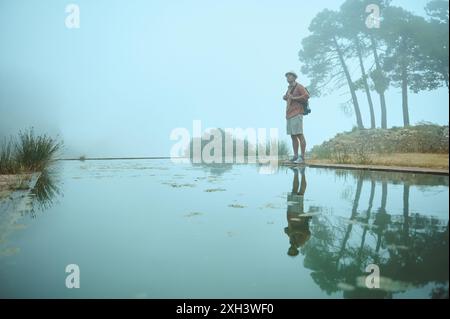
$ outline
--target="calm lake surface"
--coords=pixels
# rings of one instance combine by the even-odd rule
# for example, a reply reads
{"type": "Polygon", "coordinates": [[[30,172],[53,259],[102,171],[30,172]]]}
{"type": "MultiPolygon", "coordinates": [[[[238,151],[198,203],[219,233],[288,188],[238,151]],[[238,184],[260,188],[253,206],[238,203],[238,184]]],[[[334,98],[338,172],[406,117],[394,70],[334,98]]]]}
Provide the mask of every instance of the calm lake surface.
{"type": "Polygon", "coordinates": [[[62,161],[49,173],[41,177],[32,193],[17,206],[3,204],[0,214],[0,298],[223,298],[427,298],[448,296],[449,278],[449,201],[448,176],[324,169],[307,167],[304,171],[281,167],[272,174],[261,174],[257,165],[205,166],[173,163],[169,160],[113,160],[107,161],[62,161]],[[78,264],[80,271],[80,289],[66,289],[66,266],[70,264],[78,264]],[[366,285],[366,266],[376,264],[380,272],[380,288],[368,289],[366,285]]]}

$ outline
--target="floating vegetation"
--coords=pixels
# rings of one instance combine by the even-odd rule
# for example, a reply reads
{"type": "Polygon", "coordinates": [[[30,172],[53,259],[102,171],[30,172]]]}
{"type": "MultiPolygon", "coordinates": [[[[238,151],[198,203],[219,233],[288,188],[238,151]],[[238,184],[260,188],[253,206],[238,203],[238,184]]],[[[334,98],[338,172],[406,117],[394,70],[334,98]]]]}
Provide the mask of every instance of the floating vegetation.
{"type": "Polygon", "coordinates": [[[139,169],[148,169],[163,170],[169,170],[169,168],[165,167],[144,167],[139,169]]]}
{"type": "Polygon", "coordinates": [[[163,182],[162,184],[168,185],[174,188],[189,187],[195,187],[195,184],[183,183],[185,184],[179,184],[175,182],[163,182]]]}
{"type": "Polygon", "coordinates": [[[96,179],[109,178],[113,178],[116,176],[112,175],[96,175],[95,177],[96,179]]]}
{"type": "Polygon", "coordinates": [[[228,206],[228,207],[235,208],[245,208],[245,206],[240,204],[231,204],[229,205],[228,206]]]}
{"type": "Polygon", "coordinates": [[[266,204],[261,208],[276,209],[280,209],[283,208],[279,205],[277,205],[272,203],[268,203],[266,204]]]}
{"type": "Polygon", "coordinates": [[[219,181],[223,178],[220,176],[212,175],[208,175],[210,176],[207,176],[207,178],[209,182],[214,182],[219,181]]]}
{"type": "MultiPolygon", "coordinates": [[[[126,169],[143,170],[169,170],[169,168],[165,167],[147,166],[133,165],[131,166],[125,166],[117,168],[113,168],[115,169],[126,169]]],[[[104,168],[108,169],[113,167],[108,166],[104,166],[104,168]]]]}
{"type": "Polygon", "coordinates": [[[210,189],[206,189],[205,192],[219,192],[226,191],[226,189],[220,188],[212,188],[210,189]]]}
{"type": "Polygon", "coordinates": [[[202,215],[204,214],[200,212],[192,212],[186,215],[183,216],[188,218],[202,215]]]}

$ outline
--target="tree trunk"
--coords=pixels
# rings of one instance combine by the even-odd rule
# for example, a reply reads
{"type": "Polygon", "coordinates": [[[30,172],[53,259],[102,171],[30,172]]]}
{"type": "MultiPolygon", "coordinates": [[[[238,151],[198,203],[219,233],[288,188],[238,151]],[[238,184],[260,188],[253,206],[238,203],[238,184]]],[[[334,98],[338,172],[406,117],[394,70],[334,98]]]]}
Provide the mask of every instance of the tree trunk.
{"type": "Polygon", "coordinates": [[[409,192],[410,188],[409,184],[405,183],[403,187],[403,210],[404,226],[403,224],[404,237],[405,241],[407,240],[409,232],[409,192]]]}
{"type": "Polygon", "coordinates": [[[404,218],[408,218],[409,214],[409,185],[405,183],[403,189],[403,212],[404,218]]]}
{"type": "MultiPolygon", "coordinates": [[[[387,182],[382,182],[382,183],[381,206],[378,212],[378,215],[382,215],[386,215],[386,209],[387,199],[388,187],[387,182]]],[[[377,234],[377,242],[375,250],[378,253],[381,246],[382,238],[382,234],[385,227],[385,224],[384,226],[382,221],[381,224],[377,224],[378,227],[376,232],[377,234]]],[[[377,217],[379,218],[381,217],[379,216],[377,217]]]]}
{"type": "MultiPolygon", "coordinates": [[[[381,126],[383,129],[387,129],[387,119],[386,104],[384,92],[383,90],[377,90],[377,94],[378,93],[380,98],[381,118],[381,126]]],[[[379,59],[378,53],[377,52],[375,40],[373,36],[371,36],[371,45],[375,61],[377,72],[378,70],[379,74],[383,74],[382,72],[381,65],[379,59]]]]}
{"type": "Polygon", "coordinates": [[[344,59],[342,51],[336,39],[337,38],[333,38],[336,51],[337,51],[340,62],[347,80],[349,87],[351,95],[355,113],[356,117],[357,125],[359,129],[364,129],[359,105],[356,94],[354,85],[352,80],[347,66],[344,59]]]}
{"type": "Polygon", "coordinates": [[[401,45],[401,55],[402,53],[401,62],[401,79],[402,85],[401,83],[402,91],[402,103],[403,119],[404,125],[405,127],[410,125],[409,115],[408,104],[408,74],[407,70],[406,53],[407,48],[406,45],[406,40],[402,38],[401,45]]]}
{"type": "Polygon", "coordinates": [[[386,182],[382,182],[382,189],[381,206],[381,210],[384,214],[386,212],[387,194],[387,184],[386,182]]]}
{"type": "MultiPolygon", "coordinates": [[[[362,175],[358,176],[357,185],[355,196],[353,203],[352,211],[350,219],[352,221],[356,218],[362,189],[363,184],[363,180],[362,175]]],[[[353,223],[349,223],[347,227],[347,230],[345,234],[341,248],[336,261],[336,267],[337,269],[339,265],[339,261],[342,257],[345,251],[345,248],[348,241],[350,237],[350,234],[352,230],[353,223]]]]}
{"type": "Polygon", "coordinates": [[[380,92],[382,93],[379,93],[380,98],[381,116],[381,126],[383,129],[387,129],[387,117],[386,104],[384,92],[380,92]]]}
{"type": "Polygon", "coordinates": [[[404,125],[405,127],[410,125],[409,117],[408,104],[408,89],[407,74],[406,67],[402,65],[402,105],[403,119],[404,125]]]}
{"type": "MultiPolygon", "coordinates": [[[[371,213],[373,202],[375,191],[375,182],[373,179],[371,182],[371,189],[370,193],[368,209],[367,208],[365,223],[368,224],[370,220],[371,213]]],[[[359,248],[358,256],[360,259],[362,251],[364,247],[365,241],[366,236],[368,229],[369,226],[365,226],[364,229],[361,241],[360,250],[359,248]]]]}
{"type": "Polygon", "coordinates": [[[365,69],[364,63],[363,62],[362,51],[360,41],[360,40],[356,35],[355,40],[355,41],[357,52],[358,57],[361,70],[362,78],[366,95],[368,102],[370,112],[371,122],[371,127],[373,130],[376,126],[375,121],[375,117],[373,103],[367,79],[367,75],[365,69]]]}

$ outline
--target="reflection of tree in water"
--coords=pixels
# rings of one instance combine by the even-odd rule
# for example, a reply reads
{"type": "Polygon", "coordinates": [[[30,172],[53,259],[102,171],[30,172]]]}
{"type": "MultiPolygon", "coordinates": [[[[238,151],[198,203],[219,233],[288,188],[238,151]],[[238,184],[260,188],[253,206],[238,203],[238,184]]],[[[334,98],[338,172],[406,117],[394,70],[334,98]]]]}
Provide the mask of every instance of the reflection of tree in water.
{"type": "Polygon", "coordinates": [[[223,173],[232,169],[234,164],[243,164],[249,162],[249,157],[254,158],[257,153],[257,148],[246,138],[238,138],[221,128],[211,129],[201,137],[193,137],[185,151],[185,155],[189,154],[188,156],[191,162],[194,167],[200,167],[207,170],[214,175],[222,175],[223,173]],[[208,156],[211,162],[213,158],[217,159],[220,163],[210,163],[206,162],[201,154],[208,156]]]}
{"type": "Polygon", "coordinates": [[[233,139],[230,135],[225,133],[224,129],[214,129],[209,133],[212,135],[206,134],[202,137],[192,138],[189,144],[189,156],[192,166],[200,168],[209,172],[210,174],[219,176],[232,169],[234,164],[230,163],[225,163],[226,155],[225,143],[224,142],[226,137],[233,139]],[[213,148],[211,152],[207,152],[212,156],[217,155],[213,153],[216,151],[220,151],[219,158],[220,156],[221,163],[209,163],[205,162],[202,156],[202,153],[207,145],[213,141],[214,137],[220,137],[219,149],[213,148]],[[198,145],[198,149],[200,152],[200,154],[196,154],[194,150],[194,145],[198,145]]]}
{"type": "Polygon", "coordinates": [[[224,174],[225,172],[229,171],[233,168],[233,164],[220,164],[210,163],[212,164],[204,163],[191,163],[192,166],[200,168],[208,172],[213,175],[220,176],[224,174]]]}
{"type": "Polygon", "coordinates": [[[36,217],[36,209],[43,211],[50,208],[53,204],[55,198],[61,194],[60,190],[58,186],[58,178],[57,173],[54,169],[52,170],[44,170],[37,181],[35,186],[31,192],[33,199],[32,208],[30,212],[29,212],[32,217],[36,217]]]}
{"type": "MultiPolygon", "coordinates": [[[[311,224],[312,239],[300,250],[304,256],[304,266],[312,270],[312,278],[328,295],[344,289],[344,297],[349,298],[391,298],[394,293],[405,291],[412,287],[421,287],[431,283],[435,285],[430,297],[448,297],[448,272],[449,266],[448,223],[443,225],[442,220],[418,214],[409,214],[409,193],[410,183],[403,179],[403,215],[390,215],[386,209],[388,194],[387,180],[370,178],[370,193],[367,211],[358,210],[363,182],[370,174],[355,171],[351,173],[356,177],[357,184],[351,214],[348,220],[340,218],[330,218],[324,215],[313,217],[311,224]],[[359,284],[357,277],[366,276],[365,267],[373,262],[379,266],[382,278],[386,278],[385,287],[381,284],[381,289],[367,289],[359,284]],[[381,185],[381,206],[373,212],[373,203],[377,180],[381,185]]],[[[427,184],[432,179],[424,179],[427,184]]]]}

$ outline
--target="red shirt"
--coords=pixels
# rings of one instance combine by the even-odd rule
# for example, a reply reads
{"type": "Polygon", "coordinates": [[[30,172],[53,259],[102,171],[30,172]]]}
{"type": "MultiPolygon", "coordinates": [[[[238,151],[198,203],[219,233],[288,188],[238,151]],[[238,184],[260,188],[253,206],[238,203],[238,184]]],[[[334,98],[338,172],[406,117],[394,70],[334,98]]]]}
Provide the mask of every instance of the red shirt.
{"type": "Polygon", "coordinates": [[[286,93],[282,98],[287,101],[286,112],[286,119],[288,119],[298,115],[304,113],[304,109],[303,104],[307,102],[309,98],[309,95],[305,88],[300,84],[295,81],[291,86],[290,84],[286,93]],[[294,97],[288,100],[287,95],[290,94],[294,97]]]}

